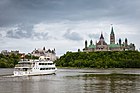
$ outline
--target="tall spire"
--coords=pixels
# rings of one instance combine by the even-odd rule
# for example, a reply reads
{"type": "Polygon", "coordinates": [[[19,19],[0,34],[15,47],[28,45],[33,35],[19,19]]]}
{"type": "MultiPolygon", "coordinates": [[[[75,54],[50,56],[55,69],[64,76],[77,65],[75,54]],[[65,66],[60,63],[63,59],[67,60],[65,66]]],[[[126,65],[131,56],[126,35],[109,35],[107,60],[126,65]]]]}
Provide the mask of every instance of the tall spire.
{"type": "Polygon", "coordinates": [[[111,29],[111,34],[114,34],[113,25],[111,29]]]}
{"type": "Polygon", "coordinates": [[[115,44],[115,36],[112,24],[110,25],[112,26],[111,29],[110,40],[110,44],[115,44]]]}
{"type": "Polygon", "coordinates": [[[100,38],[100,39],[104,39],[102,32],[100,38]]]}

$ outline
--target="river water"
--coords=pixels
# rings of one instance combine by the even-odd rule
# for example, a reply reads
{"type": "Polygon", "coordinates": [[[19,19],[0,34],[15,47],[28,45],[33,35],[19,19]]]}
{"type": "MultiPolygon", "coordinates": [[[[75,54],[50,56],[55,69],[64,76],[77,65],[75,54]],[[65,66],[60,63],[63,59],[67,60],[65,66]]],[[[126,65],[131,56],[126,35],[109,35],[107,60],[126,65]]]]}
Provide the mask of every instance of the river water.
{"type": "Polygon", "coordinates": [[[50,75],[34,76],[14,77],[11,75],[13,71],[13,69],[2,69],[1,67],[0,72],[0,93],[140,93],[140,69],[58,69],[56,75],[50,75]]]}

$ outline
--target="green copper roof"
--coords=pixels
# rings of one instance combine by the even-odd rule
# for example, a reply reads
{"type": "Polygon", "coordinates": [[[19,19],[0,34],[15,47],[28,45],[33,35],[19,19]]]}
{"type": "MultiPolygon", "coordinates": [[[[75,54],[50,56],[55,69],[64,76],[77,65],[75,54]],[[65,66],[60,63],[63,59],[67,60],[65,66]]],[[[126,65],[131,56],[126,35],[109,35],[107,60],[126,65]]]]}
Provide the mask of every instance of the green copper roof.
{"type": "Polygon", "coordinates": [[[96,46],[94,45],[89,45],[88,49],[89,48],[96,48],[96,46]]]}
{"type": "Polygon", "coordinates": [[[110,44],[109,47],[111,48],[120,47],[120,45],[116,44],[110,44]]]}

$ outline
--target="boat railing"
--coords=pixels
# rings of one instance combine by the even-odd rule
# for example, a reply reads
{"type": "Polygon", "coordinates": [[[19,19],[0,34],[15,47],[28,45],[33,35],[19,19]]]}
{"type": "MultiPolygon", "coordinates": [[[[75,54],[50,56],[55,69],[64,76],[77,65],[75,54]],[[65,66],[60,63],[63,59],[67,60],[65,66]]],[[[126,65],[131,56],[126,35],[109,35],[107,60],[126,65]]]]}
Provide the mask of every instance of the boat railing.
{"type": "Polygon", "coordinates": [[[32,64],[18,64],[14,67],[32,67],[32,64]]]}

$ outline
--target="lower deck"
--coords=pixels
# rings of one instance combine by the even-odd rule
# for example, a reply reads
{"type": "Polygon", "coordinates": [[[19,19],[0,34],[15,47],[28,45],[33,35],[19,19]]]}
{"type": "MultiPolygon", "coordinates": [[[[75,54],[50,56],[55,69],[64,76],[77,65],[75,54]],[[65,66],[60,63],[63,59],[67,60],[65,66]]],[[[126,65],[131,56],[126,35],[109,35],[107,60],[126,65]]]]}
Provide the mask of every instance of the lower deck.
{"type": "Polygon", "coordinates": [[[31,70],[33,69],[29,70],[24,71],[26,70],[15,70],[14,72],[14,76],[22,76],[33,75],[37,75],[50,74],[55,74],[57,70],[57,68],[53,69],[51,69],[45,70],[47,69],[43,70],[31,70]]]}

